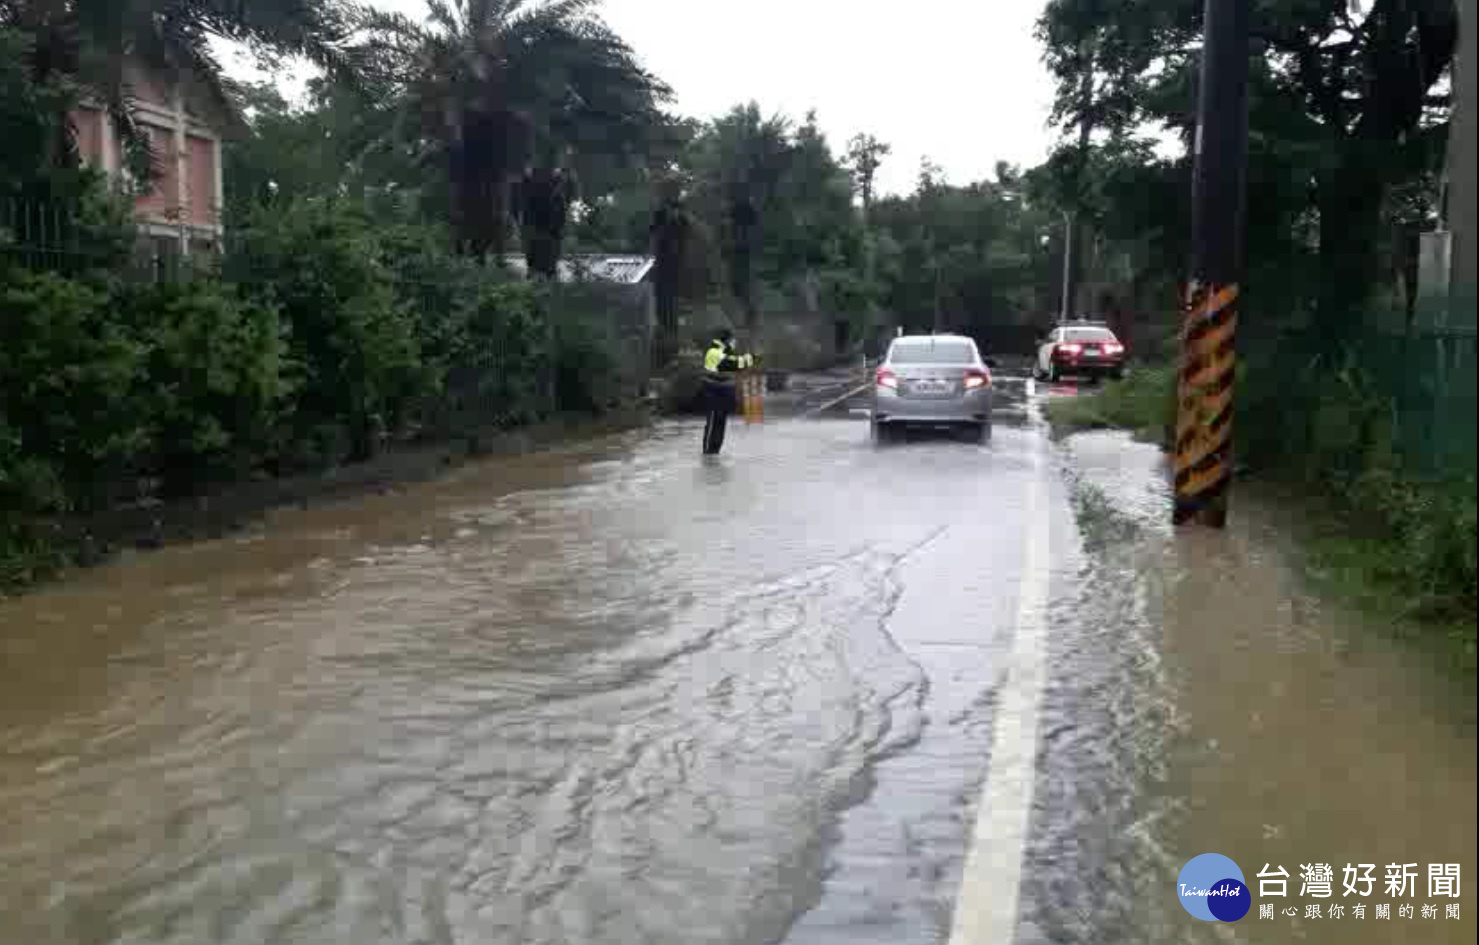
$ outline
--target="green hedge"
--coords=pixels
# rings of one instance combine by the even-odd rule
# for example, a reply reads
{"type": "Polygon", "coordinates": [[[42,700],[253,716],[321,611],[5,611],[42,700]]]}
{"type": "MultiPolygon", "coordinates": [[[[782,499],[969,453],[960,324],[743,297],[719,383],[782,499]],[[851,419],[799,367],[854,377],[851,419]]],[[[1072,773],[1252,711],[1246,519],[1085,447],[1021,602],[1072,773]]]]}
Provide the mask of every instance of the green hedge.
{"type": "MultiPolygon", "coordinates": [[[[414,314],[395,291],[392,272],[383,263],[374,228],[362,214],[344,211],[329,202],[307,201],[287,208],[262,208],[235,239],[227,259],[228,271],[239,285],[278,308],[287,333],[286,379],[293,391],[288,444],[321,446],[324,429],[341,428],[351,459],[371,455],[377,434],[400,425],[427,380],[423,370],[414,314]]],[[[312,464],[326,458],[314,451],[290,456],[295,465],[312,464]]]]}
{"type": "Polygon", "coordinates": [[[85,511],[111,500],[109,489],[130,476],[159,476],[179,490],[212,476],[229,475],[239,461],[260,458],[269,446],[285,393],[278,320],[274,309],[241,300],[223,286],[194,284],[147,286],[67,279],[52,274],[10,270],[0,295],[0,315],[7,327],[7,343],[0,352],[0,388],[6,400],[0,423],[0,483],[8,507],[35,512],[85,511]]]}
{"type": "Polygon", "coordinates": [[[451,256],[439,234],[428,228],[377,225],[359,210],[324,201],[304,201],[258,212],[235,231],[217,272],[195,273],[180,283],[138,284],[120,270],[72,277],[11,266],[0,273],[0,324],[6,325],[6,342],[0,349],[0,506],[8,512],[0,532],[0,586],[26,583],[57,563],[44,522],[59,515],[83,514],[145,496],[182,496],[257,473],[282,474],[368,457],[389,436],[450,436],[470,429],[530,423],[558,410],[598,412],[622,395],[607,312],[548,287],[511,279],[501,271],[451,256]]]}
{"type": "Polygon", "coordinates": [[[146,470],[161,479],[166,495],[184,495],[206,482],[235,478],[272,455],[277,427],[289,409],[292,390],[285,370],[287,349],[277,308],[239,299],[229,288],[208,284],[124,286],[113,295],[114,312],[143,353],[139,383],[131,396],[145,420],[146,446],[141,452],[146,470]]]}
{"type": "Polygon", "coordinates": [[[17,269],[4,275],[0,298],[0,324],[5,324],[6,338],[0,349],[0,404],[0,498],[6,508],[32,512],[66,511],[91,502],[95,480],[121,468],[150,448],[147,412],[137,396],[143,386],[148,349],[117,317],[107,288],[17,269]]]}

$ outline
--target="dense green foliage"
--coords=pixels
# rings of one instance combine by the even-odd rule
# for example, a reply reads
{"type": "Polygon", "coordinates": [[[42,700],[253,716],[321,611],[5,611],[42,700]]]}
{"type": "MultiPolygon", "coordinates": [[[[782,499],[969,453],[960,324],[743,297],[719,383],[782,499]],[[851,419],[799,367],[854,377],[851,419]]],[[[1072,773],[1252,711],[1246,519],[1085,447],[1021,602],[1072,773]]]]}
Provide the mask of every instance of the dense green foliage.
{"type": "MultiPolygon", "coordinates": [[[[559,289],[509,280],[495,270],[466,266],[449,254],[390,264],[391,240],[369,227],[359,210],[307,201],[276,210],[239,234],[224,275],[145,285],[104,275],[76,278],[13,267],[3,271],[0,310],[8,340],[0,351],[0,504],[30,520],[95,511],[140,498],[180,496],[260,471],[279,473],[318,468],[371,455],[387,439],[536,421],[558,410],[589,411],[610,408],[619,397],[604,334],[591,329],[592,308],[570,303],[559,289]],[[452,297],[447,305],[420,307],[435,291],[452,297]],[[453,278],[449,283],[415,281],[436,270],[453,278]]],[[[6,521],[10,578],[25,579],[44,544],[21,520],[6,521]]]]}
{"type": "Polygon", "coordinates": [[[369,455],[376,431],[399,428],[422,380],[413,314],[396,296],[390,271],[381,259],[374,228],[361,214],[345,211],[336,204],[310,200],[284,207],[262,209],[237,236],[226,265],[242,268],[243,282],[249,284],[257,274],[271,274],[259,283],[262,293],[280,310],[288,330],[287,373],[295,393],[292,421],[298,437],[342,423],[356,459],[369,455]]]}
{"type": "MultiPolygon", "coordinates": [[[[60,561],[48,521],[145,499],[181,496],[249,476],[309,470],[370,456],[389,440],[527,423],[559,410],[604,411],[632,392],[617,368],[604,301],[572,288],[529,284],[466,254],[467,222],[449,210],[487,211],[447,167],[449,129],[410,125],[405,116],[435,112],[438,93],[465,112],[470,126],[503,108],[506,127],[479,129],[497,138],[527,132],[530,139],[508,152],[513,167],[582,150],[569,165],[600,181],[604,160],[620,169],[666,126],[649,105],[664,92],[578,4],[516,12],[513,5],[459,4],[467,29],[497,19],[512,37],[539,40],[526,62],[501,62],[514,82],[500,101],[475,88],[480,65],[425,58],[443,38],[340,3],[306,0],[229,9],[204,3],[59,5],[3,0],[0,11],[0,125],[7,139],[0,189],[0,318],[7,331],[0,363],[0,504],[7,512],[0,540],[0,583],[23,583],[60,561]],[[66,114],[84,95],[107,104],[130,146],[135,144],[125,65],[146,67],[167,78],[190,73],[223,116],[241,120],[225,152],[227,246],[221,259],[159,273],[134,265],[126,198],[81,164],[66,114]],[[205,44],[210,35],[246,41],[264,56],[306,55],[329,67],[307,108],[291,108],[271,86],[237,87],[223,79],[205,44]],[[544,66],[558,52],[567,79],[587,92],[584,107],[564,108],[544,66]],[[410,86],[388,79],[386,68],[413,62],[410,86]],[[462,68],[449,90],[436,87],[443,64],[462,68]],[[627,101],[611,79],[647,82],[627,101]]],[[[525,221],[538,200],[525,189],[515,216],[525,221]]],[[[488,154],[473,148],[451,162],[478,166],[488,154]]],[[[135,169],[147,174],[150,155],[142,148],[135,169]]]]}
{"type": "Polygon", "coordinates": [[[97,474],[139,452],[149,443],[142,408],[130,395],[136,391],[147,351],[137,338],[113,317],[110,293],[106,289],[50,275],[8,271],[0,301],[7,337],[0,359],[0,383],[6,406],[4,425],[12,466],[6,471],[7,507],[40,510],[65,508],[89,491],[97,474]]]}
{"type": "MultiPolygon", "coordinates": [[[[21,579],[49,559],[34,520],[156,494],[179,495],[242,476],[307,469],[370,455],[391,437],[447,436],[472,426],[523,424],[555,410],[602,410],[631,391],[633,353],[620,348],[613,301],[583,287],[543,285],[568,253],[650,253],[655,257],[656,363],[663,368],[720,320],[736,325],[780,367],[820,363],[874,342],[885,326],[956,329],[1017,346],[1057,310],[1065,212],[1092,231],[1084,280],[1126,309],[1144,334],[1129,340],[1141,361],[1161,362],[1187,264],[1190,160],[1155,147],[1153,130],[1190,140],[1202,5],[1198,0],[1050,0],[1039,24],[1068,142],[1036,169],[999,165],[989,181],[950,182],[926,159],[910,194],[878,194],[874,183],[890,145],[861,133],[836,152],[811,113],[797,120],[748,102],[704,121],[662,113],[669,91],[597,17],[595,2],[433,2],[425,25],[333,0],[279,0],[258,4],[0,0],[0,198],[64,207],[65,252],[39,251],[0,214],[6,347],[0,354],[0,500],[26,517],[7,520],[0,538],[0,581],[21,579]],[[235,131],[225,154],[227,244],[221,262],[173,284],[138,284],[120,204],[78,159],[65,114],[84,95],[109,107],[141,172],[148,157],[132,127],[123,63],[127,53],[169,77],[189,72],[235,131]],[[263,57],[307,56],[326,68],[303,104],[288,104],[272,85],[239,87],[225,80],[209,52],[209,37],[245,40],[263,57]],[[842,349],[788,329],[845,323],[842,349]],[[519,247],[535,284],[505,272],[504,246],[519,247]]],[[[1474,425],[1461,377],[1418,389],[1404,379],[1434,374],[1420,338],[1392,357],[1366,341],[1374,330],[1416,326],[1414,240],[1434,222],[1455,18],[1447,0],[1376,0],[1363,15],[1342,0],[1258,0],[1250,99],[1246,281],[1238,437],[1241,462],[1335,494],[1391,548],[1420,542],[1440,551],[1394,557],[1381,573],[1423,600],[1472,601],[1474,548],[1472,499],[1450,481],[1473,476],[1472,452],[1444,453],[1424,413],[1474,425]]],[[[1093,397],[1053,408],[1060,423],[1165,429],[1171,370],[1153,366],[1093,397]]]]}
{"type": "Polygon", "coordinates": [[[641,67],[631,49],[599,20],[590,1],[532,4],[469,0],[453,3],[431,0],[429,22],[423,26],[392,14],[370,13],[363,18],[370,35],[361,48],[380,94],[387,94],[407,119],[398,125],[408,147],[444,170],[449,202],[446,208],[460,250],[475,256],[502,252],[511,208],[521,223],[530,271],[553,278],[576,180],[582,170],[595,175],[602,164],[621,164],[646,153],[660,121],[655,105],[670,94],[665,86],[641,67]],[[510,209],[510,188],[518,176],[518,199],[510,209]]]}
{"type": "MultiPolygon", "coordinates": [[[[1475,589],[1473,337],[1444,337],[1423,328],[1416,290],[1417,233],[1434,229],[1450,107],[1448,82],[1458,20],[1452,0],[1380,0],[1357,9],[1342,0],[1263,0],[1254,4],[1249,106],[1245,281],[1239,345],[1245,367],[1240,373],[1236,441],[1240,464],[1251,472],[1293,480],[1314,495],[1336,497],[1327,503],[1361,544],[1344,544],[1345,570],[1424,614],[1468,615],[1470,646],[1475,589]]],[[[1090,282],[1111,283],[1137,313],[1142,354],[1173,327],[1175,291],[1188,269],[1190,158],[1157,156],[1148,134],[1157,130],[1192,140],[1203,5],[1195,0],[1050,0],[1038,26],[1058,88],[1056,115],[1073,138],[1028,177],[1043,201],[1078,214],[1101,237],[1103,249],[1086,275],[1090,282]],[[1077,142],[1085,124],[1098,134],[1086,149],[1077,142]]],[[[1052,408],[1063,424],[1164,430],[1169,402],[1146,388],[1172,381],[1158,370],[1109,386],[1101,396],[1052,408]]]]}
{"type": "Polygon", "coordinates": [[[276,426],[291,407],[291,377],[284,367],[284,348],[279,311],[259,301],[239,300],[234,293],[207,283],[115,286],[108,300],[112,316],[134,342],[139,357],[133,386],[114,395],[142,420],[145,439],[136,443],[130,457],[162,480],[165,494],[184,495],[205,482],[237,475],[271,453],[276,426]]]}
{"type": "MultiPolygon", "coordinates": [[[[1412,310],[1416,232],[1432,228],[1449,110],[1447,78],[1454,47],[1456,16],[1452,0],[1379,0],[1362,14],[1342,0],[1254,3],[1249,109],[1246,233],[1249,311],[1285,325],[1315,324],[1333,343],[1359,330],[1372,303],[1412,310]]],[[[1059,82],[1056,115],[1071,128],[1084,122],[1108,139],[1085,150],[1066,144],[1039,173],[1039,184],[1056,202],[1083,215],[1110,244],[1099,266],[1128,268],[1124,280],[1149,290],[1136,300],[1160,306],[1187,269],[1190,158],[1154,156],[1146,136],[1157,130],[1190,142],[1195,120],[1194,92],[1199,65],[1202,3],[1189,0],[1156,0],[1146,3],[1051,0],[1039,24],[1050,67],[1059,82]]]]}
{"type": "Polygon", "coordinates": [[[1044,412],[1058,433],[1098,429],[1125,429],[1148,441],[1165,444],[1169,430],[1174,429],[1176,414],[1176,378],[1174,369],[1162,365],[1134,371],[1122,380],[1109,383],[1101,392],[1048,400],[1044,412]]]}
{"type": "Polygon", "coordinates": [[[672,171],[654,180],[636,176],[581,210],[571,233],[576,249],[639,252],[651,246],[659,260],[675,259],[674,290],[693,307],[708,299],[722,303],[734,323],[778,344],[764,328],[768,319],[807,309],[849,319],[854,340],[866,338],[877,324],[892,320],[918,330],[939,325],[989,336],[993,328],[1041,322],[1050,308],[1058,233],[1047,211],[1033,202],[1017,169],[1001,165],[994,180],[955,186],[926,166],[914,193],[881,197],[872,192],[872,178],[888,147],[867,135],[854,140],[847,155],[838,157],[810,114],[796,127],[783,115],[766,116],[751,102],[707,123],[688,123],[680,129],[684,142],[672,171]]]}

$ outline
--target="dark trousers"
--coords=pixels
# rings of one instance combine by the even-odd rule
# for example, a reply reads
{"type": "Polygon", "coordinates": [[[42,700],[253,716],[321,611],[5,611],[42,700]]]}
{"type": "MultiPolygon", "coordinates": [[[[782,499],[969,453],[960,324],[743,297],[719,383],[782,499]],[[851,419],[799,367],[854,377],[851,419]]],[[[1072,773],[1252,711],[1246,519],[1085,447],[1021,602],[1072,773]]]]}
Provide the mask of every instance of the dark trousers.
{"type": "Polygon", "coordinates": [[[721,451],[724,441],[728,418],[735,408],[736,392],[734,385],[713,381],[705,381],[705,398],[707,414],[703,437],[703,453],[707,455],[716,455],[721,451]]]}

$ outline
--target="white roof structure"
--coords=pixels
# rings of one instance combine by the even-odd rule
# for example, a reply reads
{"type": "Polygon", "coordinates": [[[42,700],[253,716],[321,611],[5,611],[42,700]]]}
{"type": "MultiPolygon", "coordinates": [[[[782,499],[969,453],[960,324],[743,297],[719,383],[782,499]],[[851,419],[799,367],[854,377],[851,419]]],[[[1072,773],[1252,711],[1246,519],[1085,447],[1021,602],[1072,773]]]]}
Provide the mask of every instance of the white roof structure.
{"type": "MultiPolygon", "coordinates": [[[[557,278],[559,282],[594,281],[634,285],[640,283],[648,274],[655,263],[655,257],[636,255],[612,255],[589,254],[562,257],[557,264],[557,278]]],[[[505,257],[505,263],[512,270],[521,274],[527,274],[526,258],[520,254],[511,254],[505,257]]]]}

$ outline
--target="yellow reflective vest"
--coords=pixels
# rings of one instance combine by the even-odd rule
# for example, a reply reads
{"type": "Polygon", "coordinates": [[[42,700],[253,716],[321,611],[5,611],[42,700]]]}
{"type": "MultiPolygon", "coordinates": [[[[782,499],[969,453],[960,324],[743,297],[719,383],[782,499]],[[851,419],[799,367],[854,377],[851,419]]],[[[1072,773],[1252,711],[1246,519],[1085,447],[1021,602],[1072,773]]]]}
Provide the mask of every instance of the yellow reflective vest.
{"type": "Polygon", "coordinates": [[[706,351],[704,357],[704,371],[710,375],[719,375],[727,373],[732,373],[753,366],[753,356],[748,354],[740,355],[734,354],[722,341],[714,340],[706,351]]]}

